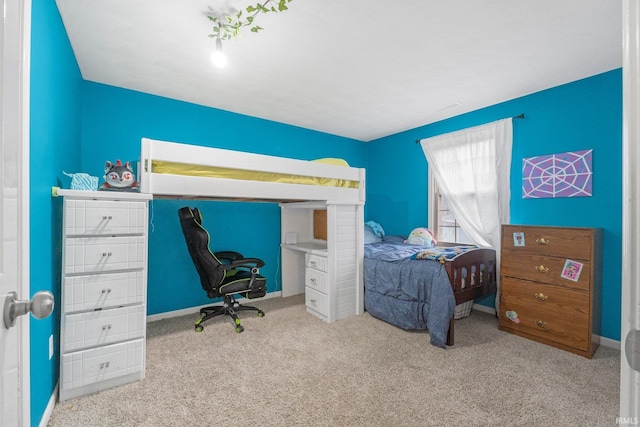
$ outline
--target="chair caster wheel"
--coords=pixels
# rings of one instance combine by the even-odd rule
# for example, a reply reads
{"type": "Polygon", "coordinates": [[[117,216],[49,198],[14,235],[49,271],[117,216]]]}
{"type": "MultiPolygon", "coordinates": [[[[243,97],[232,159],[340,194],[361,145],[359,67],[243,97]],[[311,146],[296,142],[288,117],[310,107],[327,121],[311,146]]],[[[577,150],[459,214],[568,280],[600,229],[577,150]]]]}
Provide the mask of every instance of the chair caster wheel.
{"type": "Polygon", "coordinates": [[[241,325],[237,325],[235,329],[236,332],[239,333],[240,333],[244,331],[244,327],[241,325]]]}
{"type": "Polygon", "coordinates": [[[266,314],[262,311],[258,311],[258,312],[257,316],[260,317],[264,317],[265,315],[266,314]]]}
{"type": "Polygon", "coordinates": [[[196,325],[195,328],[195,332],[201,332],[203,331],[203,327],[202,326],[196,325]]]}

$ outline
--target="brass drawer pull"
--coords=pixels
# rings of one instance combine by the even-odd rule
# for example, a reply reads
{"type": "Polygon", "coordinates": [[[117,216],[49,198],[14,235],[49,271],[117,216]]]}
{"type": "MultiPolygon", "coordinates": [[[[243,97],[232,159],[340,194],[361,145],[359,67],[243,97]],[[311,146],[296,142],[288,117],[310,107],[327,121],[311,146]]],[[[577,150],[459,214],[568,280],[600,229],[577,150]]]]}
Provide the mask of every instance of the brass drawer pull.
{"type": "Polygon", "coordinates": [[[540,238],[536,239],[536,243],[540,245],[547,245],[551,242],[543,237],[540,238]]]}
{"type": "Polygon", "coordinates": [[[544,329],[546,327],[546,323],[545,322],[541,320],[537,320],[536,323],[536,325],[540,328],[544,329]]]}
{"type": "Polygon", "coordinates": [[[550,270],[548,269],[550,268],[544,267],[544,265],[540,265],[535,267],[536,270],[541,273],[546,273],[550,270]]]}
{"type": "Polygon", "coordinates": [[[548,296],[542,293],[537,293],[536,292],[535,297],[538,301],[546,301],[548,298],[548,296]]]}

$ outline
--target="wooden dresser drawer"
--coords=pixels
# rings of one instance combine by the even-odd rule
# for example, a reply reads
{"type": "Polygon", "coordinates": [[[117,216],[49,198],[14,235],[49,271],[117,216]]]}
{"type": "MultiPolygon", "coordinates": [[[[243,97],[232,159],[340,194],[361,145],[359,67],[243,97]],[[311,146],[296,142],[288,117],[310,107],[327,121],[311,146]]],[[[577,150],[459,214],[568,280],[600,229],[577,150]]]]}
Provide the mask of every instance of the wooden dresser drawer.
{"type": "Polygon", "coordinates": [[[565,278],[562,275],[567,259],[563,258],[533,255],[524,256],[520,256],[510,250],[503,250],[505,255],[502,259],[501,270],[502,275],[538,282],[546,283],[579,290],[588,291],[591,283],[590,278],[590,264],[586,262],[582,261],[583,265],[577,280],[575,281],[565,278]]]}
{"type": "Polygon", "coordinates": [[[582,228],[538,227],[525,226],[503,225],[503,231],[502,248],[506,251],[512,252],[516,255],[525,253],[548,256],[553,256],[577,260],[587,260],[591,259],[593,248],[593,233],[592,229],[582,228]],[[516,235],[513,233],[522,233],[516,235]]]}
{"type": "Polygon", "coordinates": [[[589,306],[590,308],[589,294],[587,293],[555,286],[528,282],[510,278],[504,278],[502,284],[502,293],[499,323],[501,329],[534,336],[584,351],[588,350],[590,340],[589,331],[590,319],[589,306]],[[519,324],[506,316],[508,312],[516,312],[519,324]]]}

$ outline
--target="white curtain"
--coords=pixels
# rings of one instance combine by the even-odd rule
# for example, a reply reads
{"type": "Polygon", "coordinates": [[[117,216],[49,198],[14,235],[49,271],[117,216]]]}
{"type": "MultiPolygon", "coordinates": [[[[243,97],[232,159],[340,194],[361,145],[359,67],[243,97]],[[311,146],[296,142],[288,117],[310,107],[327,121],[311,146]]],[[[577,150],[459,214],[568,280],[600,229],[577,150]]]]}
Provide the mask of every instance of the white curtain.
{"type": "Polygon", "coordinates": [[[421,145],[440,191],[447,202],[452,213],[464,231],[479,246],[490,247],[500,250],[501,224],[509,223],[510,173],[512,142],[512,119],[509,118],[484,125],[421,140],[421,145]]]}
{"type": "MultiPolygon", "coordinates": [[[[497,266],[499,270],[500,258],[501,224],[509,224],[510,180],[510,173],[512,146],[512,119],[511,118],[422,140],[420,142],[439,189],[454,216],[466,234],[478,245],[495,249],[497,253],[497,266]]],[[[496,297],[496,309],[498,309],[498,301],[496,297]]]]}

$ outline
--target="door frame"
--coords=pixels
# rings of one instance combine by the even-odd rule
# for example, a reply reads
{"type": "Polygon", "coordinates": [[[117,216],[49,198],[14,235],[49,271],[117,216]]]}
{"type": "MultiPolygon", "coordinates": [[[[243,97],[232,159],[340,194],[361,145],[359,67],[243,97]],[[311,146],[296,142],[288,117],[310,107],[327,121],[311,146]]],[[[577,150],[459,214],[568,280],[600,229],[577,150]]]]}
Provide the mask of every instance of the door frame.
{"type": "Polygon", "coordinates": [[[640,414],[640,372],[633,370],[625,354],[627,336],[630,331],[640,329],[639,317],[640,313],[640,266],[634,256],[640,249],[640,213],[637,209],[640,187],[640,123],[638,116],[640,112],[640,83],[638,79],[640,72],[640,43],[637,39],[640,35],[640,4],[635,0],[623,0],[622,18],[623,26],[623,146],[622,154],[623,162],[622,202],[623,206],[622,219],[622,276],[621,297],[622,301],[621,332],[621,342],[620,417],[637,421],[640,414]]]}
{"type": "MultiPolygon", "coordinates": [[[[30,140],[30,85],[31,25],[31,0],[2,0],[5,11],[5,36],[3,51],[3,72],[8,71],[8,76],[3,82],[17,89],[9,98],[9,103],[15,103],[18,107],[14,117],[7,119],[3,111],[3,131],[9,135],[15,135],[18,146],[17,172],[18,208],[20,213],[17,217],[18,255],[17,253],[18,273],[16,288],[18,299],[30,299],[30,170],[29,166],[30,140]],[[9,2],[14,4],[10,7],[6,7],[9,2]]],[[[18,385],[17,383],[19,425],[26,426],[31,425],[30,360],[30,316],[21,316],[16,322],[18,338],[18,385]]],[[[3,99],[7,92],[5,88],[0,88],[3,99]]]]}

